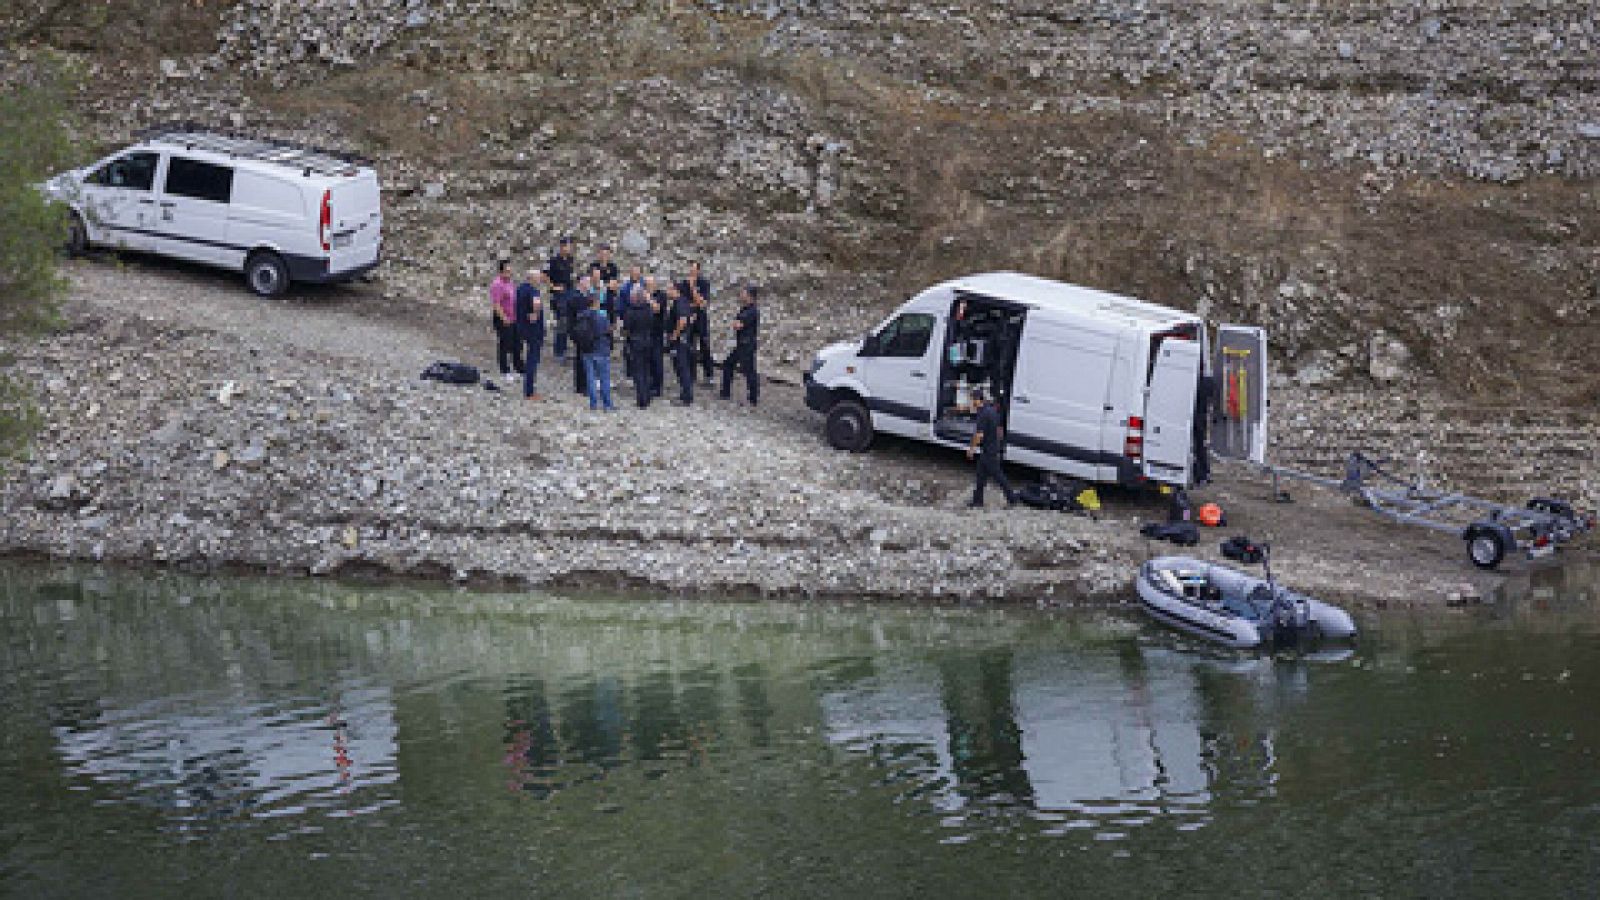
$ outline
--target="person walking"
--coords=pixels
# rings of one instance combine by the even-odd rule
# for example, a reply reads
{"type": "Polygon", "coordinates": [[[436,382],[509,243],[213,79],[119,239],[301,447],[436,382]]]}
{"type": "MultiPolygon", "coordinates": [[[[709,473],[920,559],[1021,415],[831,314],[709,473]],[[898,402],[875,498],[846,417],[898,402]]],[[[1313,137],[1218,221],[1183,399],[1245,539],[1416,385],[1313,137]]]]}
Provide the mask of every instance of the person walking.
{"type": "Polygon", "coordinates": [[[723,361],[720,397],[725,400],[731,398],[731,387],[735,369],[742,369],[745,378],[749,402],[752,406],[757,405],[759,397],[759,379],[756,369],[756,355],[760,316],[758,306],[759,288],[753,284],[746,284],[741,293],[741,307],[732,324],[734,335],[734,348],[723,361]]]}
{"type": "MultiPolygon", "coordinates": [[[[629,293],[623,320],[625,339],[624,349],[626,366],[632,377],[638,408],[647,408],[656,391],[651,377],[650,356],[655,344],[657,316],[650,297],[642,287],[629,293]]],[[[655,358],[658,365],[661,358],[660,352],[655,352],[655,358]]]]}
{"type": "Polygon", "coordinates": [[[689,263],[687,275],[679,284],[679,290],[682,296],[689,300],[699,312],[699,317],[692,326],[689,336],[692,353],[698,356],[698,361],[703,368],[706,385],[713,384],[714,362],[710,343],[709,320],[709,306],[711,291],[709,280],[702,275],[700,261],[694,260],[689,263]]]}
{"type": "Polygon", "coordinates": [[[1003,447],[1004,429],[1001,425],[997,408],[982,390],[974,390],[973,396],[978,408],[975,433],[967,451],[968,460],[977,457],[976,485],[970,506],[981,509],[984,505],[984,490],[987,482],[992,479],[1003,490],[1008,506],[1015,505],[1017,497],[1003,471],[1003,447]]]}
{"type": "Polygon", "coordinates": [[[523,351],[524,365],[523,396],[529,400],[540,400],[540,396],[536,391],[536,376],[546,332],[544,306],[540,294],[539,283],[544,280],[544,274],[536,269],[528,274],[527,279],[517,287],[515,298],[515,324],[523,351]]]}
{"type": "Polygon", "coordinates": [[[587,392],[591,411],[603,408],[607,413],[615,410],[612,399],[610,370],[612,345],[611,336],[611,323],[602,305],[600,293],[593,293],[590,308],[583,314],[588,318],[581,332],[587,335],[588,346],[583,355],[587,392]]]}
{"type": "Polygon", "coordinates": [[[680,386],[679,397],[673,402],[677,405],[687,406],[692,404],[695,375],[694,360],[690,346],[690,338],[694,325],[696,310],[691,299],[681,294],[677,285],[668,285],[667,298],[671,310],[671,314],[667,344],[673,359],[673,367],[680,386]]]}
{"type": "Polygon", "coordinates": [[[490,296],[492,308],[492,320],[497,342],[497,364],[503,378],[508,380],[523,372],[523,363],[519,338],[515,326],[515,288],[511,273],[510,260],[501,260],[498,265],[497,275],[490,287],[490,296]]]}

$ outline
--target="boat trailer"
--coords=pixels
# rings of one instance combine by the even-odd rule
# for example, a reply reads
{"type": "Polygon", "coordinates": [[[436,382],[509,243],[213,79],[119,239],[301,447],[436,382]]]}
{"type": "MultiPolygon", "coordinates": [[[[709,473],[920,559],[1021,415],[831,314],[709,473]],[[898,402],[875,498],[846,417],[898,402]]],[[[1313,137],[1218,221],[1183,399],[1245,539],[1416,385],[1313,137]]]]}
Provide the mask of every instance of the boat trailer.
{"type": "Polygon", "coordinates": [[[1596,528],[1597,520],[1593,513],[1580,513],[1567,501],[1546,497],[1534,497],[1522,508],[1465,494],[1427,488],[1420,476],[1411,482],[1392,474],[1358,451],[1347,457],[1342,480],[1277,466],[1257,464],[1272,478],[1274,500],[1290,503],[1290,495],[1280,487],[1280,478],[1303,481],[1341,491],[1358,504],[1394,521],[1457,535],[1465,541],[1468,558],[1477,568],[1495,570],[1507,553],[1517,549],[1531,559],[1552,555],[1559,546],[1596,528]]]}

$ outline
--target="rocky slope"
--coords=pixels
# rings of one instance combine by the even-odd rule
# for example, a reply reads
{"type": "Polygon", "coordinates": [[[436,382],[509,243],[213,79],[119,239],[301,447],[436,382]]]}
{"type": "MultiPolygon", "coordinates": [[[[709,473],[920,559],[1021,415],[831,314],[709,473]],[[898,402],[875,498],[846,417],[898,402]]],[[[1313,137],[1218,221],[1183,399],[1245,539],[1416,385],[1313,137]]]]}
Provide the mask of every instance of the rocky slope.
{"type": "MultiPolygon", "coordinates": [[[[1596,503],[1595,413],[1600,381],[1589,361],[1600,332],[1600,39],[1592,4],[1565,0],[1295,3],[1155,0],[945,0],[619,0],[344,0],[215,2],[90,3],[0,52],[0,79],[16,78],[53,52],[78,58],[85,73],[81,109],[93,143],[109,148],[146,125],[177,119],[315,141],[374,158],[385,182],[386,255],[364,312],[400,310],[435,356],[485,356],[479,320],[492,261],[505,255],[532,266],[562,233],[621,244],[621,258],[665,273],[699,257],[722,291],[737,277],[768,283],[766,369],[791,376],[821,343],[864,330],[912,290],[940,277],[982,269],[1016,267],[1271,328],[1279,377],[1275,459],[1327,469],[1352,448],[1427,467],[1433,477],[1512,500],[1554,490],[1596,503]]],[[[310,475],[292,466],[276,481],[252,472],[209,501],[275,507],[285,486],[310,475]]],[[[369,410],[343,427],[365,429],[386,414],[432,420],[436,407],[369,410]]],[[[236,529],[235,550],[209,558],[262,559],[263,534],[236,529]]],[[[229,454],[228,474],[251,444],[227,435],[188,436],[229,454]]],[[[997,551],[983,577],[951,578],[964,594],[1016,563],[997,551]]],[[[49,550],[53,531],[43,525],[13,540],[49,550]]],[[[26,490],[42,490],[62,474],[46,459],[26,490]]],[[[281,557],[316,568],[322,542],[281,557]]],[[[70,455],[80,432],[59,433],[52,452],[70,455]]],[[[389,472],[398,464],[380,454],[358,464],[389,472]]],[[[786,462],[802,469],[816,460],[809,445],[786,462]]],[[[343,511],[317,527],[343,538],[343,511]]],[[[315,415],[298,399],[272,415],[315,415]]],[[[64,364],[84,358],[80,347],[52,350],[64,364]]],[[[922,462],[889,475],[917,480],[922,462]]],[[[379,502],[356,494],[335,509],[379,502]]],[[[450,554],[417,553],[448,569],[450,554]]],[[[483,443],[509,439],[485,425],[483,443]]]]}

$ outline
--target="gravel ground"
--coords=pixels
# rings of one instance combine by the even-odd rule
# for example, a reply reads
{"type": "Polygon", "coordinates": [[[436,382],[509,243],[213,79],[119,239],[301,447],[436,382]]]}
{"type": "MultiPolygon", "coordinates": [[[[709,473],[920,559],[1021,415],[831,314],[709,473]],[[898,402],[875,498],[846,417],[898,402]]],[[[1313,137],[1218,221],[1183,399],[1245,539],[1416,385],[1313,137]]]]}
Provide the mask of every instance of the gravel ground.
{"type": "MultiPolygon", "coordinates": [[[[1160,515],[1158,503],[1111,490],[1098,519],[1022,509],[965,510],[971,472],[958,454],[888,438],[860,456],[828,449],[794,385],[770,384],[759,409],[703,393],[695,407],[634,409],[624,382],[616,414],[591,413],[585,400],[565,391],[566,369],[547,365],[545,402],[528,403],[516,392],[442,386],[416,378],[429,361],[451,357],[486,366],[493,343],[485,320],[456,318],[439,306],[396,303],[368,284],[306,291],[268,303],[247,295],[234,276],[147,260],[73,262],[65,331],[11,347],[18,373],[35,384],[47,421],[30,457],[0,478],[0,548],[15,554],[322,575],[395,575],[540,586],[635,585],[680,592],[1054,605],[1129,602],[1129,577],[1140,560],[1172,548],[1139,538],[1137,524],[1160,515]]],[[[1430,605],[1490,595],[1502,576],[1474,572],[1452,538],[1379,522],[1328,491],[1298,490],[1293,505],[1273,504],[1261,478],[1225,467],[1215,488],[1195,496],[1224,503],[1234,532],[1276,541],[1279,576],[1298,588],[1357,605],[1430,605]]],[[[1289,421],[1338,415],[1339,406],[1312,391],[1281,396],[1275,415],[1289,421]]],[[[1222,533],[1211,533],[1197,551],[1213,556],[1222,533]]]]}

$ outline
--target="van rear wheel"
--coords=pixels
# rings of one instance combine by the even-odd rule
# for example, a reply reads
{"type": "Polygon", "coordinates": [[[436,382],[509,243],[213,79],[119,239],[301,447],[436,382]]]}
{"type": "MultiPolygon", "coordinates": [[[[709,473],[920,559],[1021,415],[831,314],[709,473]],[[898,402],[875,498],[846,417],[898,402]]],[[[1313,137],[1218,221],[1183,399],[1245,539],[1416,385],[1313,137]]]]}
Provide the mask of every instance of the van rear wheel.
{"type": "Polygon", "coordinates": [[[870,416],[865,406],[856,399],[839,400],[827,413],[825,429],[828,442],[837,449],[849,452],[861,452],[867,449],[874,437],[870,416]]]}
{"type": "Polygon", "coordinates": [[[247,282],[252,291],[262,297],[280,296],[288,289],[289,277],[286,264],[279,255],[270,251],[257,251],[248,258],[245,265],[245,274],[247,282]]]}

